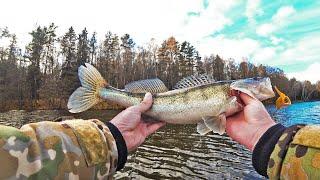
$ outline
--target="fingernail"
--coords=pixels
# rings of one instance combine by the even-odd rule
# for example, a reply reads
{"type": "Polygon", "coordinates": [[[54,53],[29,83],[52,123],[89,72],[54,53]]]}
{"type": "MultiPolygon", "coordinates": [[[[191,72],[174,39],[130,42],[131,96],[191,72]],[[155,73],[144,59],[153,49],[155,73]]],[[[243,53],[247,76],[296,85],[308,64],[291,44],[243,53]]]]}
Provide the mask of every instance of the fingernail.
{"type": "Polygon", "coordinates": [[[144,99],[148,99],[152,98],[152,94],[149,92],[148,91],[145,95],[144,99]]]}

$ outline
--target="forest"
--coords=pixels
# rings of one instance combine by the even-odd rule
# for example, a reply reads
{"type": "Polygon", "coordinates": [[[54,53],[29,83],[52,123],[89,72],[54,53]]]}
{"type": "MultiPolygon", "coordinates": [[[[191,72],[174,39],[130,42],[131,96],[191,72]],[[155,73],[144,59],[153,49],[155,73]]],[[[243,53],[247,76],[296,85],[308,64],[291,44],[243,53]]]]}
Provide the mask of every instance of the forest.
{"type": "MultiPolygon", "coordinates": [[[[72,26],[63,35],[56,35],[58,26],[53,23],[47,26],[39,26],[29,33],[33,40],[23,47],[18,45],[17,36],[6,27],[0,28],[0,42],[8,42],[0,44],[0,111],[5,111],[15,109],[33,110],[38,109],[66,109],[66,104],[69,96],[80,84],[77,74],[78,67],[85,63],[90,63],[97,68],[110,85],[119,88],[132,81],[158,77],[171,89],[178,81],[184,77],[195,74],[210,74],[218,81],[254,77],[270,77],[273,85],[275,85],[289,96],[292,101],[308,101],[320,99],[320,81],[313,85],[310,81],[299,81],[294,78],[288,79],[282,69],[262,64],[255,64],[247,60],[237,61],[233,59],[224,59],[212,51],[212,55],[202,57],[193,45],[187,41],[179,42],[172,36],[158,44],[152,38],[149,43],[142,45],[137,45],[132,37],[128,34],[120,35],[107,30],[104,39],[99,40],[96,33],[88,34],[86,27],[80,32],[76,32],[72,26]]],[[[112,105],[101,104],[95,108],[116,108],[112,105]]]]}

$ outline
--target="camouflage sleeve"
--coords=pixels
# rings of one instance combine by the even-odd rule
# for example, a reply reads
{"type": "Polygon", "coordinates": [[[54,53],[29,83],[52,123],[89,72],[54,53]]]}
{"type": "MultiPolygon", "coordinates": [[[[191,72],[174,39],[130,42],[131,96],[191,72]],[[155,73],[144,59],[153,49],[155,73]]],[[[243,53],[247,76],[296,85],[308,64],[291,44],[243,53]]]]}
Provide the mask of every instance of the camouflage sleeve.
{"type": "Polygon", "coordinates": [[[119,167],[118,141],[114,140],[120,137],[113,137],[114,132],[110,131],[109,127],[114,128],[112,125],[106,125],[98,120],[82,120],[71,120],[60,122],[41,122],[24,125],[21,129],[0,125],[0,158],[1,162],[0,173],[0,179],[108,179],[119,167]]]}
{"type": "Polygon", "coordinates": [[[271,155],[269,160],[267,172],[270,179],[320,179],[320,125],[296,125],[286,129],[279,139],[271,155]]]}

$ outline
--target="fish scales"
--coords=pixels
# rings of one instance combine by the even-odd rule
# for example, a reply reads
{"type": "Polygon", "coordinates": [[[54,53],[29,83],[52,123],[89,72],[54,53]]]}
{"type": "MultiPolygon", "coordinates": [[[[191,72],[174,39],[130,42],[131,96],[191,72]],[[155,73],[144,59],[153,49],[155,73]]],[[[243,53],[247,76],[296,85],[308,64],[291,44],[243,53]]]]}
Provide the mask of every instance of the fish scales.
{"type": "MultiPolygon", "coordinates": [[[[153,105],[151,109],[145,113],[155,119],[164,120],[169,123],[181,124],[185,124],[194,123],[200,120],[202,116],[207,116],[218,113],[222,106],[226,104],[229,97],[230,88],[230,84],[224,84],[220,83],[222,84],[209,85],[197,87],[186,89],[181,89],[171,91],[164,93],[155,94],[153,100],[153,105]],[[193,109],[198,109],[195,114],[193,109]]],[[[138,93],[134,93],[126,92],[112,88],[105,88],[101,90],[101,97],[106,100],[116,103],[123,106],[127,107],[138,104],[143,100],[144,94],[138,93]]]]}
{"type": "Polygon", "coordinates": [[[178,82],[175,87],[183,89],[168,90],[160,79],[140,80],[126,85],[125,90],[117,89],[108,85],[99,72],[92,66],[86,63],[85,66],[79,67],[79,76],[82,86],[77,89],[70,97],[68,103],[69,112],[76,113],[81,112],[90,108],[101,100],[105,100],[126,107],[132,106],[141,103],[146,93],[144,92],[153,91],[153,104],[150,110],[143,113],[151,117],[156,120],[164,121],[168,123],[177,124],[190,124],[197,123],[197,131],[201,134],[205,134],[211,131],[221,134],[225,132],[226,118],[242,110],[242,105],[238,103],[236,97],[232,95],[235,90],[245,93],[252,97],[262,101],[269,98],[274,97],[274,93],[272,89],[270,78],[252,78],[236,80],[215,82],[213,79],[205,79],[210,76],[195,76],[187,77],[178,82]]]}

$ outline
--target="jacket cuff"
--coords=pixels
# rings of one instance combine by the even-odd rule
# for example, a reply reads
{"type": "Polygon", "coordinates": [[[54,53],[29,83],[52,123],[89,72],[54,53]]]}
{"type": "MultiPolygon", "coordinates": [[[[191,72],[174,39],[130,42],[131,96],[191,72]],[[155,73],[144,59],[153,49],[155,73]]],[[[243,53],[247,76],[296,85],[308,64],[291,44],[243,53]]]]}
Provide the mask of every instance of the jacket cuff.
{"type": "Polygon", "coordinates": [[[126,144],[124,139],[121,133],[116,126],[109,122],[106,122],[106,126],[108,127],[116,142],[118,153],[118,160],[117,171],[121,170],[124,166],[127,160],[128,152],[126,144]]]}
{"type": "Polygon", "coordinates": [[[282,125],[280,124],[276,124],[268,129],[262,136],[259,140],[255,147],[253,151],[252,158],[252,164],[256,171],[260,174],[266,177],[267,177],[267,169],[270,156],[274,148],[280,137],[286,128],[282,125]]]}

